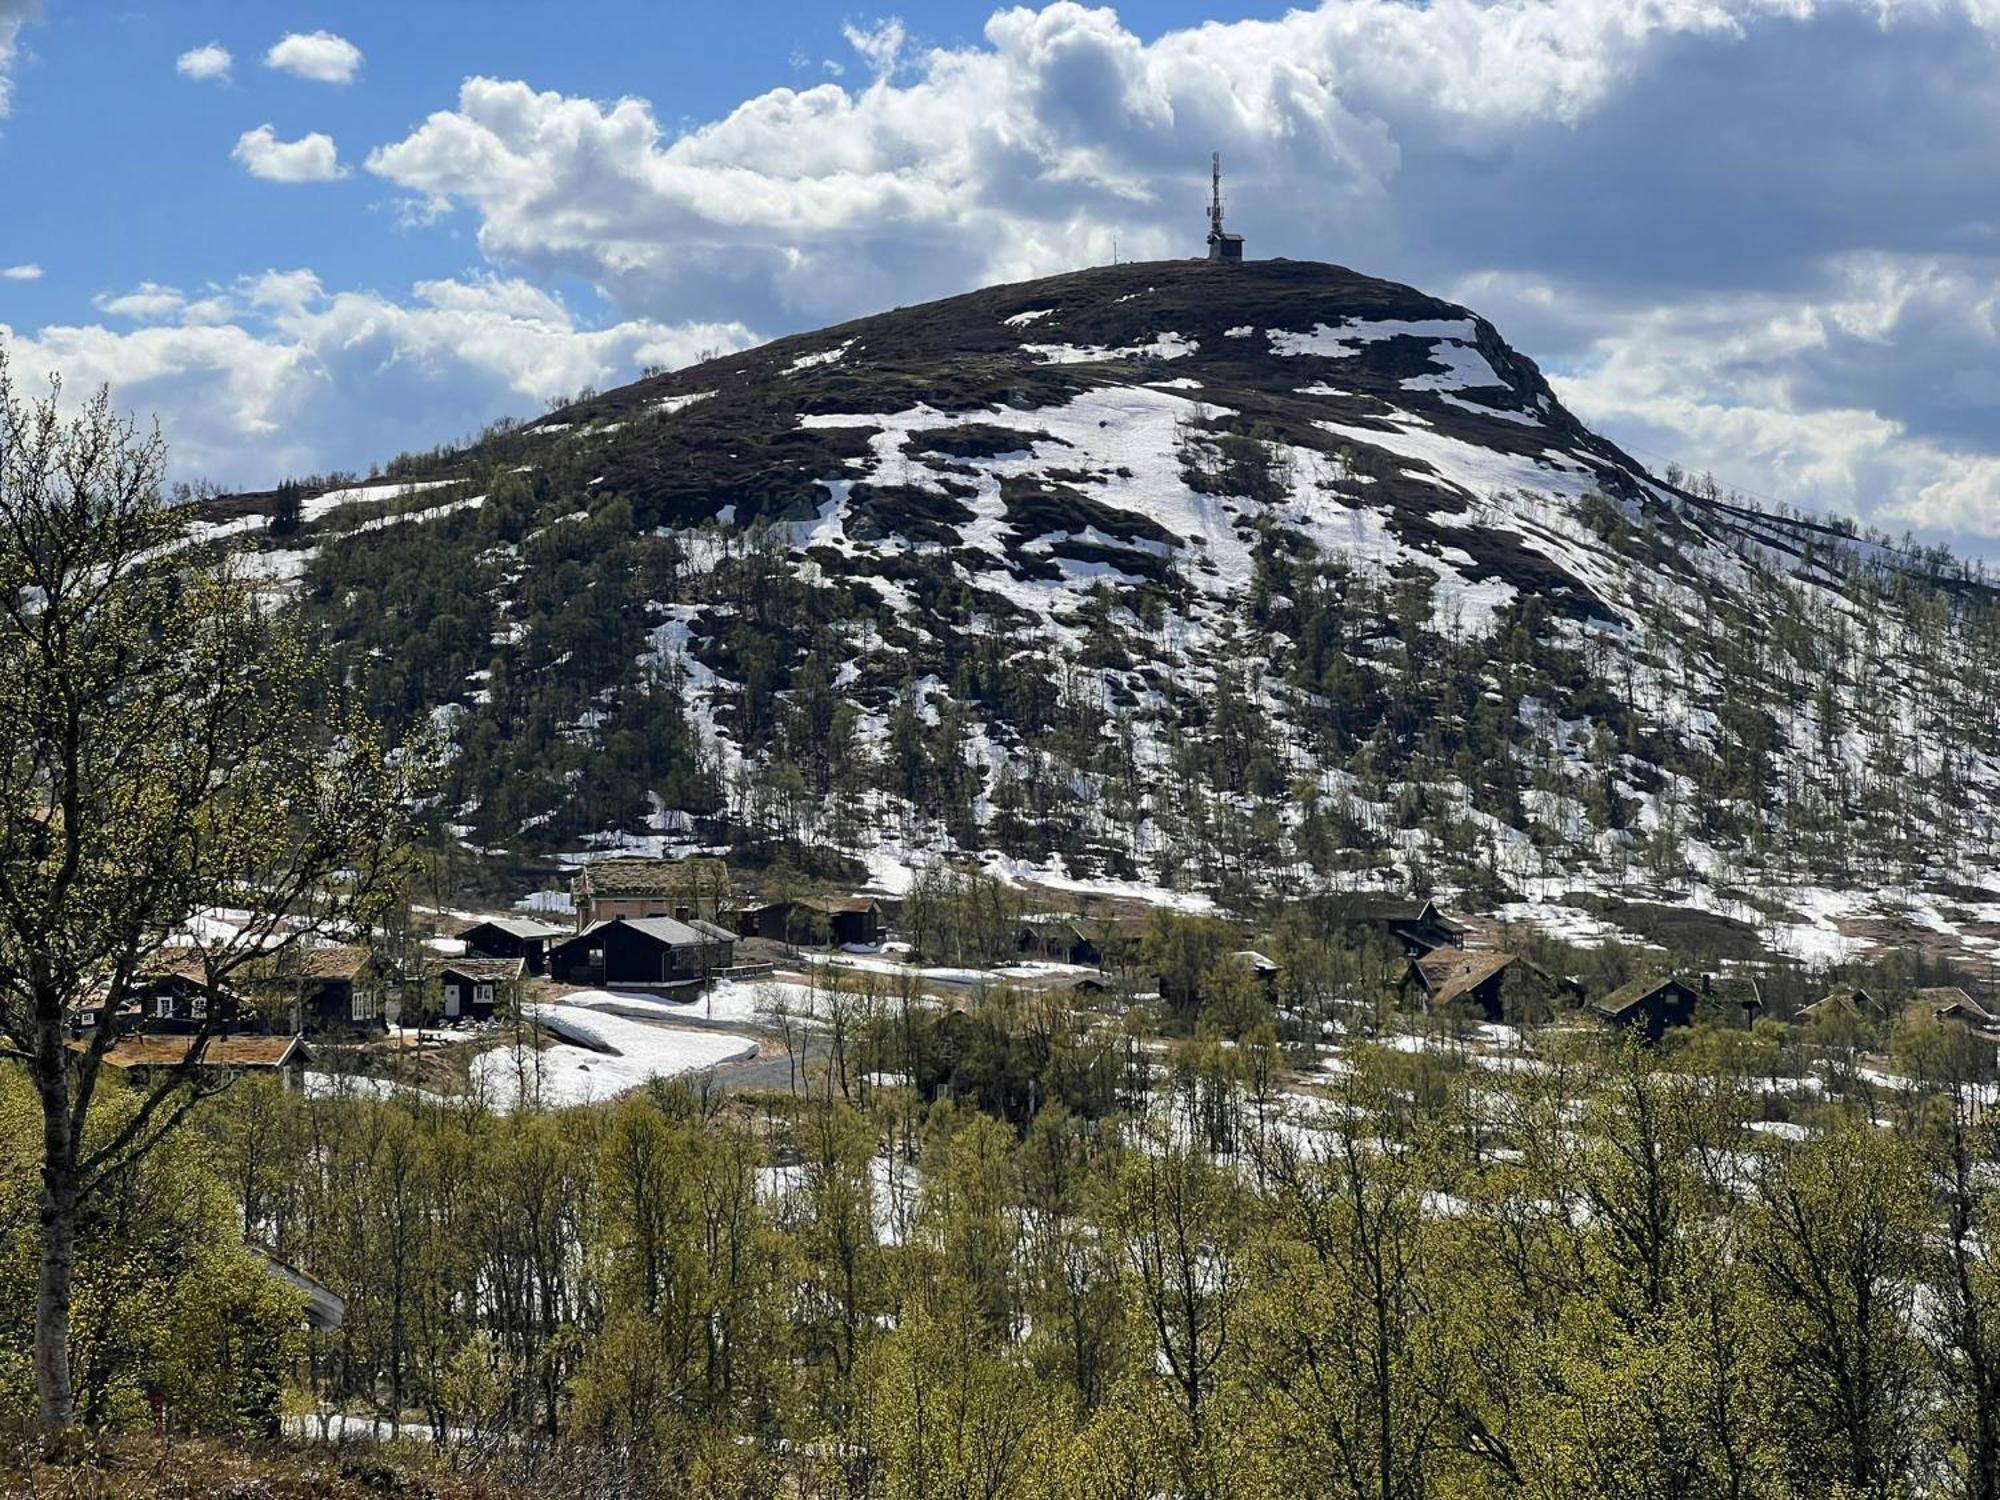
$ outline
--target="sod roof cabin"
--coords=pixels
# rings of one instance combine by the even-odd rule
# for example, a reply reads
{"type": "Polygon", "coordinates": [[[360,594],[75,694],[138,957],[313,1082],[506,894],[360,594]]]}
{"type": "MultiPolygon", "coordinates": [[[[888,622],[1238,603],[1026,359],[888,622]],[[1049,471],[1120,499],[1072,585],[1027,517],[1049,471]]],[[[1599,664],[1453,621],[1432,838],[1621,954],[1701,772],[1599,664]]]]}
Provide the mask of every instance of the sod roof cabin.
{"type": "Polygon", "coordinates": [[[1568,984],[1520,956],[1497,950],[1475,951],[1443,947],[1413,958],[1405,975],[1403,991],[1421,996],[1425,1008],[1434,1013],[1465,1012],[1489,1022],[1542,1020],[1548,1018],[1568,984]]]}
{"type": "Polygon", "coordinates": [[[681,860],[615,858],[584,863],[572,878],[572,901],[579,933],[598,922],[620,917],[669,917],[684,921],[697,917],[714,920],[728,891],[728,872],[719,860],[696,858],[681,860]]]}
{"type": "Polygon", "coordinates": [[[1691,1025],[1701,997],[1696,987],[1672,975],[1649,975],[1636,978],[1617,988],[1592,1005],[1591,1009],[1612,1026],[1638,1031],[1649,1042],[1658,1041],[1667,1029],[1691,1025]]]}
{"type": "Polygon", "coordinates": [[[792,897],[739,907],[730,916],[738,936],[755,937],[796,946],[842,945],[875,946],[882,940],[883,923],[880,903],[871,897],[792,897]]]}
{"type": "Polygon", "coordinates": [[[1905,1020],[1926,1020],[1959,1027],[1983,1035],[2000,1036],[2000,1018],[1958,986],[1920,988],[1911,997],[1905,1009],[1905,1020]]]}
{"type": "Polygon", "coordinates": [[[1387,895],[1347,894],[1330,897],[1327,904],[1328,919],[1335,928],[1351,933],[1371,932],[1398,944],[1412,960],[1439,949],[1463,947],[1467,927],[1447,917],[1434,902],[1387,895]]]}
{"type": "Polygon", "coordinates": [[[528,971],[525,957],[499,958],[477,956],[438,957],[431,963],[429,977],[417,1002],[405,1006],[406,1015],[426,1024],[490,1020],[502,1003],[512,999],[528,971]]]}
{"type": "Polygon", "coordinates": [[[221,1035],[243,1027],[254,1030],[268,1030],[257,1011],[244,1008],[235,986],[226,978],[211,984],[205,951],[196,945],[171,945],[160,948],[140,968],[131,987],[136,1009],[127,1018],[139,1028],[150,1032],[188,1034],[204,1028],[221,1035]]]}
{"type": "Polygon", "coordinates": [[[1676,975],[1656,973],[1633,979],[1596,1002],[1591,1009],[1613,1025],[1640,1030],[1648,1041],[1656,1041],[1667,1029],[1691,1025],[1706,1011],[1708,1018],[1748,1026],[1762,1010],[1761,988],[1753,975],[1702,975],[1686,979],[1676,975]]]}
{"type": "Polygon", "coordinates": [[[1025,959],[1081,965],[1101,965],[1103,958],[1101,944],[1078,921],[1068,918],[1043,916],[1025,918],[1016,933],[1015,950],[1025,959]]]}
{"type": "Polygon", "coordinates": [[[348,944],[293,947],[241,969],[241,986],[277,1028],[316,1033],[379,1030],[385,1025],[383,1003],[388,986],[374,954],[366,947],[348,944]]]}
{"type": "Polygon", "coordinates": [[[1865,988],[1858,986],[1847,986],[1830,991],[1820,998],[1800,1007],[1793,1017],[1795,1024],[1811,1024],[1839,1017],[1847,1017],[1866,1022],[1880,1021],[1890,1014],[1890,1008],[1865,988]]]}
{"type": "MultiPolygon", "coordinates": [[[[213,1074],[273,1073],[289,1086],[299,1083],[313,1053],[302,1035],[241,1033],[225,1036],[209,1036],[204,1040],[199,1058],[190,1066],[194,1072],[213,1074]]],[[[103,1055],[106,1065],[139,1076],[167,1071],[183,1064],[193,1038],[178,1035],[146,1034],[119,1038],[103,1055]]]]}

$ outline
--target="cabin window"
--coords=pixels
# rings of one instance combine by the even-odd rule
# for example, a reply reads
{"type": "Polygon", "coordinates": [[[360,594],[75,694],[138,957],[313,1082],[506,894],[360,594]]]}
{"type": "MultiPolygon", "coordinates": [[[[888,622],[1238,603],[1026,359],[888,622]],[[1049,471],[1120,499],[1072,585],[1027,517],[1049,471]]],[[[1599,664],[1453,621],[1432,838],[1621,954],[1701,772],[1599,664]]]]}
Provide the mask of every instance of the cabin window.
{"type": "Polygon", "coordinates": [[[373,1019],[375,1014],[373,998],[371,994],[357,989],[351,993],[350,1012],[351,1020],[355,1022],[365,1022],[373,1019]]]}
{"type": "Polygon", "coordinates": [[[481,982],[474,985],[474,1000],[476,1005],[491,1005],[493,1001],[493,984],[486,982],[481,982]]]}
{"type": "Polygon", "coordinates": [[[206,1019],[208,1012],[208,1001],[206,995],[197,995],[190,998],[190,1015],[193,1020],[200,1021],[206,1019]]]}
{"type": "Polygon", "coordinates": [[[154,1014],[157,1019],[170,1019],[172,1015],[172,998],[163,994],[155,998],[154,1007],[154,1014]]]}

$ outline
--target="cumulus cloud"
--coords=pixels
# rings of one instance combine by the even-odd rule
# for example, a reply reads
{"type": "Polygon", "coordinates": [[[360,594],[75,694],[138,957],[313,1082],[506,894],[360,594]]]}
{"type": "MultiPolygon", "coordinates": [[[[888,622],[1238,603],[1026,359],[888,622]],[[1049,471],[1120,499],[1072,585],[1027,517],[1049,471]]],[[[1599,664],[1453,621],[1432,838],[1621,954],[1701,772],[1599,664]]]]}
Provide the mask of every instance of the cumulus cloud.
{"type": "Polygon", "coordinates": [[[95,325],[0,331],[20,370],[62,369],[73,396],[108,382],[120,407],[161,415],[176,474],[247,488],[285,475],[362,467],[405,448],[426,448],[477,429],[498,414],[537,412],[551,397],[632,378],[645,366],[684,364],[703,350],[740,348],[755,340],[740,323],[666,324],[638,318],[597,329],[581,325],[558,298],[528,283],[497,277],[419,282],[404,301],[369,292],[329,292],[309,269],[266,271],[195,299],[153,283],[99,300],[107,314],[140,320],[141,326],[122,330],[95,325]]]}
{"type": "Polygon", "coordinates": [[[325,133],[313,132],[290,142],[278,139],[272,126],[266,124],[242,133],[232,151],[231,156],[257,178],[280,183],[303,183],[329,181],[346,175],[345,169],[339,164],[335,142],[325,133]]]}
{"type": "Polygon", "coordinates": [[[20,263],[0,269],[0,279],[25,282],[42,279],[44,273],[42,267],[34,263],[20,263]]]}
{"type": "Polygon", "coordinates": [[[1985,443],[2000,405],[2000,278],[1994,266],[1963,260],[1858,253],[1834,259],[1818,285],[1798,291],[1746,291],[1640,306],[1566,297],[1535,279],[1481,277],[1472,289],[1502,318],[1517,307],[1524,322],[1559,305],[1583,353],[1574,369],[1551,378],[1560,395],[1582,417],[1659,464],[1671,459],[1765,503],[1813,501],[1815,509],[1866,517],[1879,526],[1965,540],[2000,537],[2000,460],[1985,443]]]}
{"type": "Polygon", "coordinates": [[[195,81],[228,81],[234,59],[228,49],[212,41],[181,53],[176,61],[176,71],[182,76],[195,81]]]}
{"type": "Polygon", "coordinates": [[[308,33],[290,33],[270,48],[265,55],[265,66],[313,81],[342,84],[352,81],[363,60],[360,49],[343,37],[324,29],[308,33]]]}
{"type": "Polygon", "coordinates": [[[582,276],[633,315],[669,319],[721,305],[764,328],[804,327],[895,303],[1108,259],[1114,234],[1127,258],[1198,254],[1207,152],[1222,150],[1233,214],[1253,253],[1331,259],[1436,290],[1537,281],[1552,301],[1486,308],[1516,343],[1560,372],[1608,424],[1633,423],[1682,460],[1725,442],[1715,409],[1792,416],[1786,451],[1824,455],[1759,471],[1801,505],[1840,505],[1964,526],[1983,505],[2000,533],[2000,489],[1943,480],[1946,466],[1976,477],[1997,428],[1964,347],[1892,317],[1866,360],[1860,335],[1841,330],[1820,345],[1785,343],[1792,319],[1860,315],[1837,285],[1861,264],[1955,264],[1964,283],[2000,272],[2000,189],[1984,169],[2000,110],[1992,69],[2000,6],[1979,0],[1328,0],[1312,9],[1141,39],[1110,9],[1060,3],[995,11],[977,44],[919,51],[895,22],[848,29],[870,81],[770,90],[709,123],[672,135],[644,100],[590,101],[492,77],[465,80],[455,104],[369,156],[368,169],[416,195],[469,208],[489,259],[540,277],[582,276]],[[1617,341],[1670,338],[1663,310],[1692,344],[1726,339],[1733,316],[1768,309],[1769,368],[1759,377],[1727,358],[1654,361],[1662,385],[1646,403],[1625,383],[1617,341]],[[1864,429],[1903,451],[1930,450],[1909,469],[1871,468],[1852,444],[1864,429]],[[1743,380],[1744,395],[1714,395],[1709,378],[1743,380]],[[1871,378],[1892,364],[1907,385],[1871,378]]]}

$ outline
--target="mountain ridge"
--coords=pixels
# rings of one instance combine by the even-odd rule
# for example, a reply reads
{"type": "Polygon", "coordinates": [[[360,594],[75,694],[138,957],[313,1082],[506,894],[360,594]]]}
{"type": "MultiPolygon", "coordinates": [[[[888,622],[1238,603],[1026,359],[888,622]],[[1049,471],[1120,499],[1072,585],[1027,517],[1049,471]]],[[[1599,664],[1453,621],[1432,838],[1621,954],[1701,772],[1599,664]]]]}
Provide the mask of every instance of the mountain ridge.
{"type": "Polygon", "coordinates": [[[1476,313],[1409,287],[1311,261],[1104,266],[872,315],[594,394],[464,447],[398,459],[384,482],[309,497],[303,531],[259,556],[323,628],[343,684],[391,722],[438,718],[459,748],[449,821],[482,847],[576,848],[640,838],[857,857],[887,871],[945,853],[1250,899],[1326,883],[1458,889],[1497,909],[1574,888],[1684,896],[1838,952],[1839,924],[1758,888],[1939,879],[1984,890],[1995,850],[1996,725],[1979,709],[1992,591],[1819,522],[1761,513],[1663,481],[1569,413],[1528,358],[1476,313]]]}

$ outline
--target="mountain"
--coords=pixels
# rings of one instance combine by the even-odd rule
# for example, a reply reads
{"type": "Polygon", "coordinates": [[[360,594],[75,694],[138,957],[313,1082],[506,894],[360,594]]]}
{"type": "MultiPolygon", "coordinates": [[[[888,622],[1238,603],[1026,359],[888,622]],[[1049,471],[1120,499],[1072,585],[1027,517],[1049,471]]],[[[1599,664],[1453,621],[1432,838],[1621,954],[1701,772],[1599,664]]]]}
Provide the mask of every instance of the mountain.
{"type": "Polygon", "coordinates": [[[1185,261],[1100,267],[884,313],[578,398],[539,420],[394,462],[372,482],[312,481],[272,536],[273,495],[232,497],[208,519],[209,535],[252,538],[255,565],[314,618],[333,652],[338,687],[396,726],[431,718],[454,744],[447,824],[480,848],[539,851],[634,842],[720,844],[831,871],[852,861],[894,886],[912,861],[952,851],[1049,883],[1201,893],[1237,905],[1328,887],[1422,888],[1575,934],[1643,930],[1670,906],[1710,912],[1709,942],[1826,958],[1914,924],[1966,957],[1997,939],[1995,596],[1972,568],[1657,477],[1567,412],[1531,361],[1470,310],[1330,264],[1185,261]]]}

